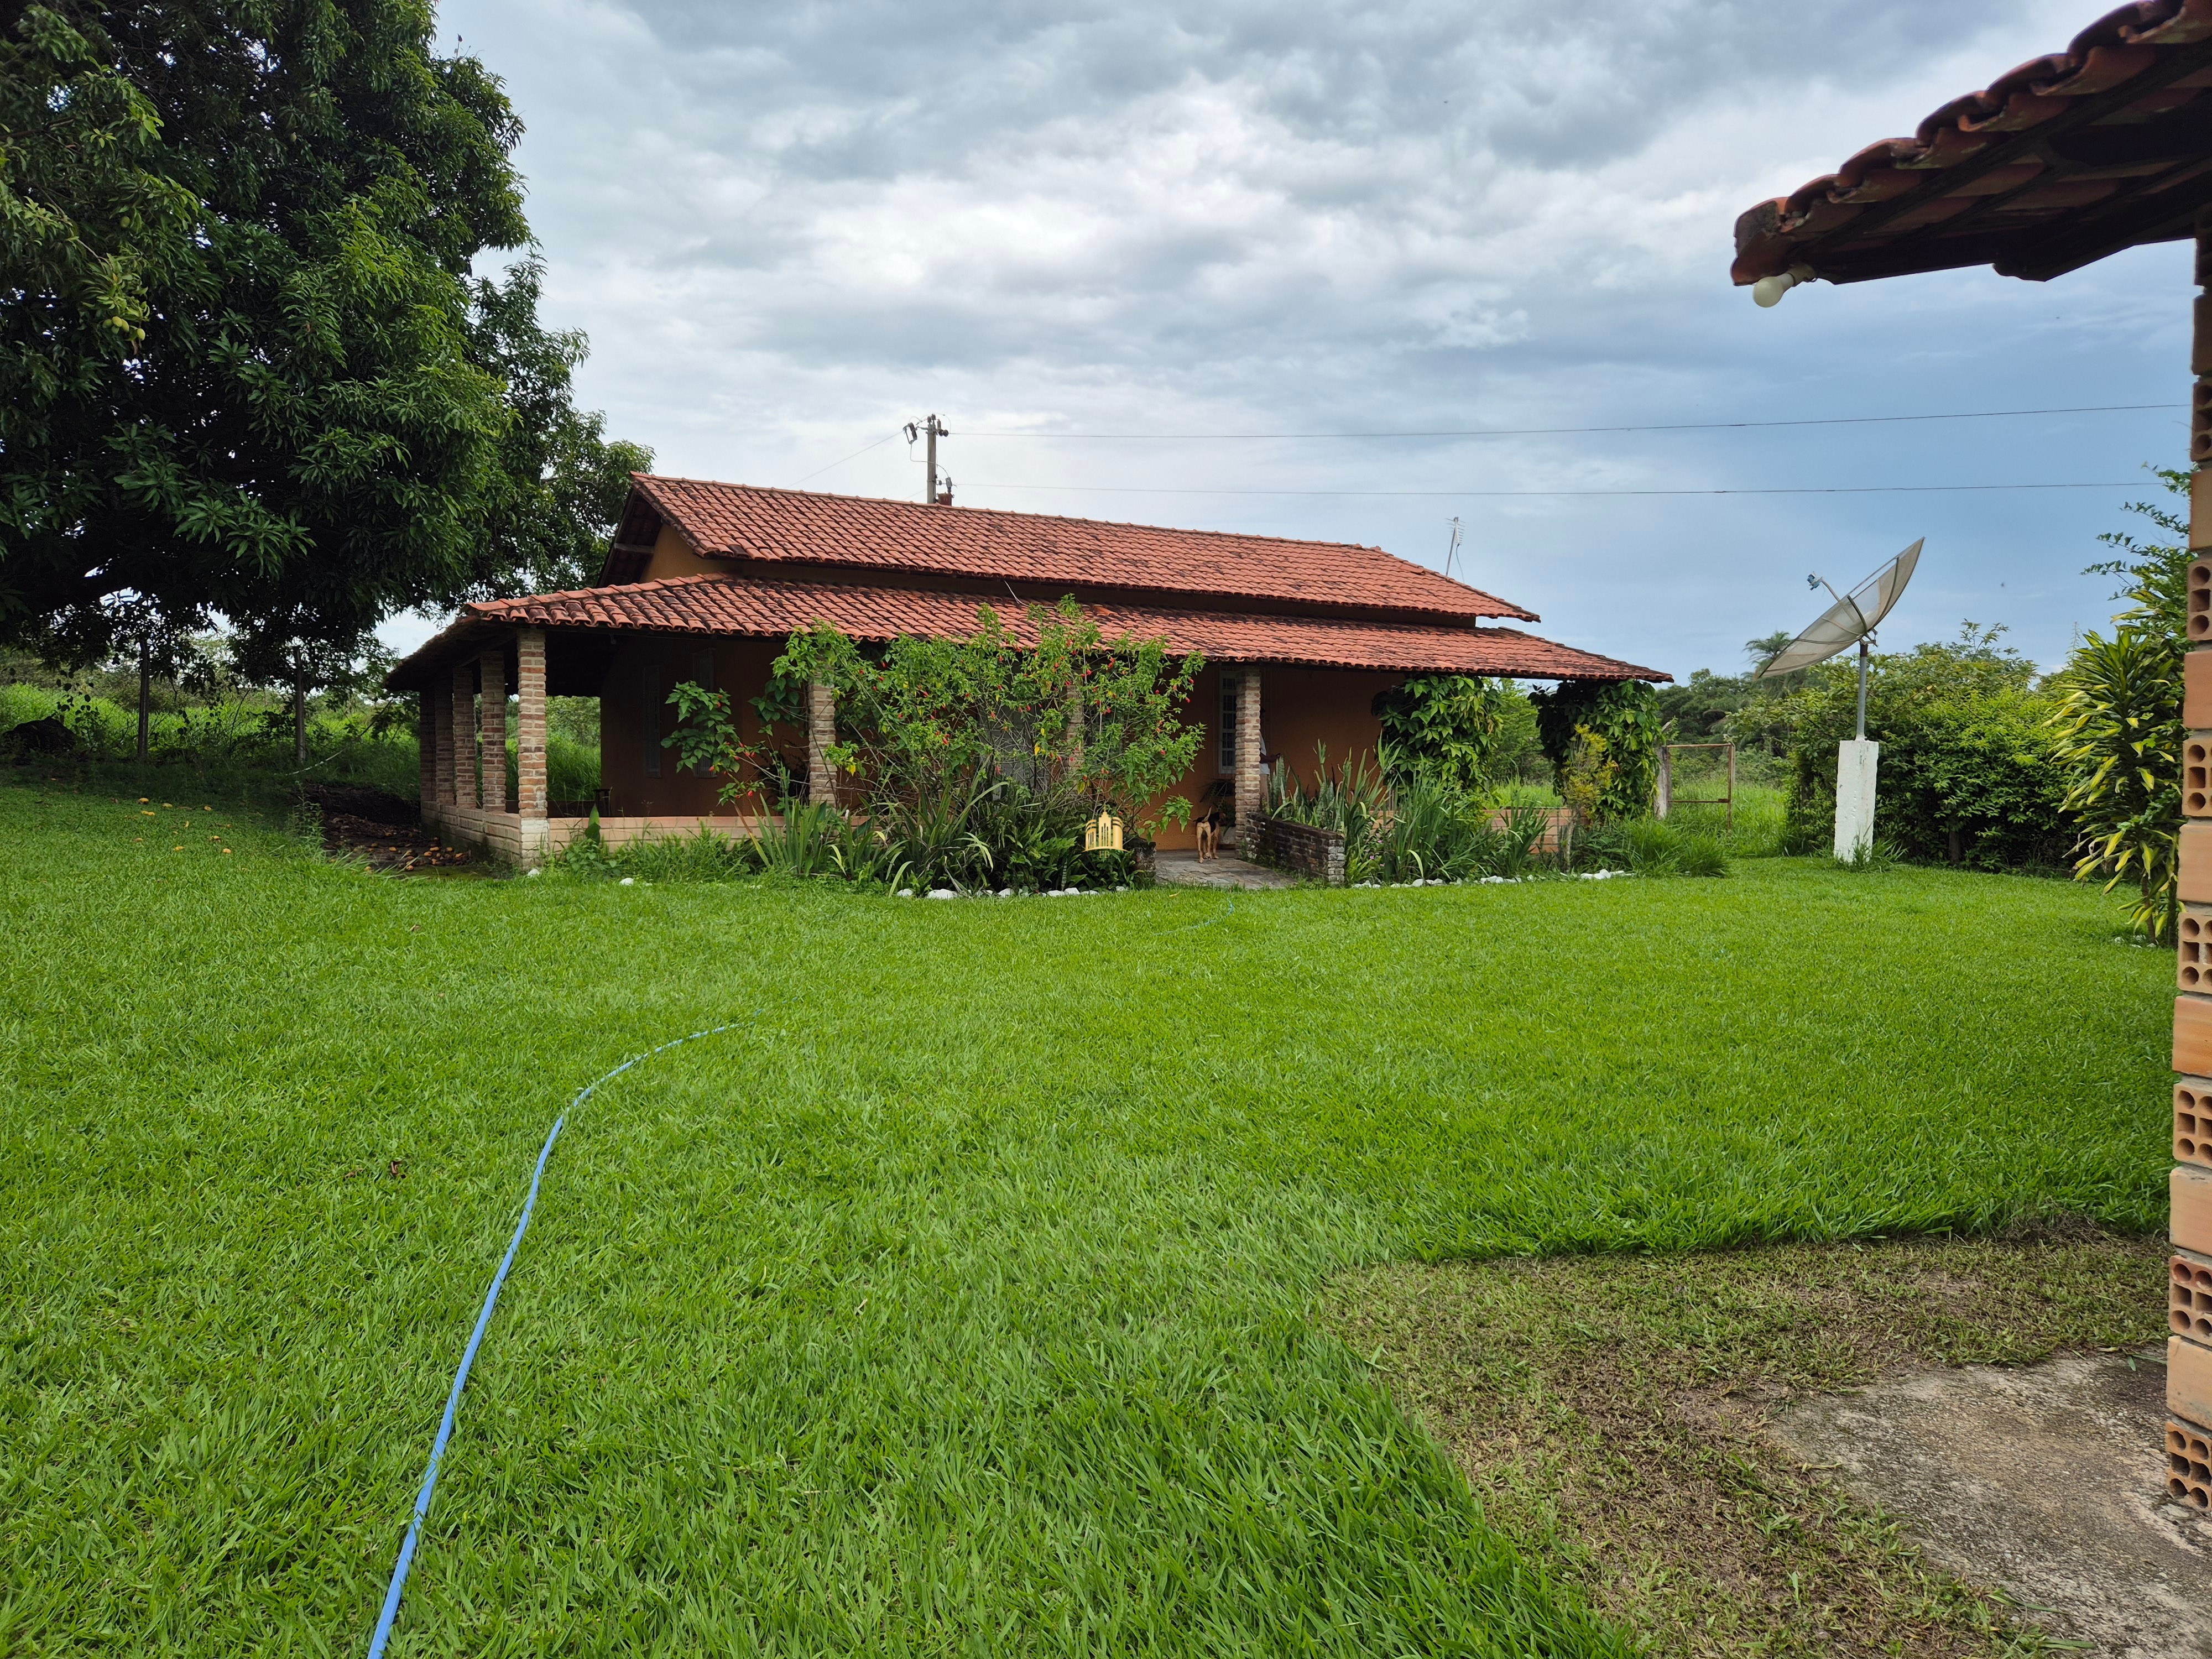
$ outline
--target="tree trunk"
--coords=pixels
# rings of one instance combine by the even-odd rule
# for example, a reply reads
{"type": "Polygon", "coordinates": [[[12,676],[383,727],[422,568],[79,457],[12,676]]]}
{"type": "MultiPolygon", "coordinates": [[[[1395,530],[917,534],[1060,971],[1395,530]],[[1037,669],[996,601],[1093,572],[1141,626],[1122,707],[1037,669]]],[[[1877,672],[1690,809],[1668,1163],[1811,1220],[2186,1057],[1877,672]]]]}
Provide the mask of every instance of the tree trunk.
{"type": "Polygon", "coordinates": [[[306,674],[303,670],[295,672],[293,703],[295,733],[295,767],[304,771],[307,760],[307,726],[306,674]]]}
{"type": "Polygon", "coordinates": [[[150,641],[142,640],[139,653],[139,672],[137,739],[137,760],[143,764],[148,761],[149,753],[150,652],[150,641]]]}

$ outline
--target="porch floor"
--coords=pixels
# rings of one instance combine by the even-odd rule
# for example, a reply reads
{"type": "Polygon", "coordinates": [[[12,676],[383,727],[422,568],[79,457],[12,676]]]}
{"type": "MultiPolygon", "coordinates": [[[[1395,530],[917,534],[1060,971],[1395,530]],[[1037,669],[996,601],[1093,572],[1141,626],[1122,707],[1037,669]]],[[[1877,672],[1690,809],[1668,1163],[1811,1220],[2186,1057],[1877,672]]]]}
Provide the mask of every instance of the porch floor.
{"type": "Polygon", "coordinates": [[[1286,888],[1296,884],[1293,876],[1247,861],[1231,853],[1200,863],[1194,850],[1161,851],[1154,856],[1155,879],[1161,884],[1229,890],[1250,890],[1286,888]]]}

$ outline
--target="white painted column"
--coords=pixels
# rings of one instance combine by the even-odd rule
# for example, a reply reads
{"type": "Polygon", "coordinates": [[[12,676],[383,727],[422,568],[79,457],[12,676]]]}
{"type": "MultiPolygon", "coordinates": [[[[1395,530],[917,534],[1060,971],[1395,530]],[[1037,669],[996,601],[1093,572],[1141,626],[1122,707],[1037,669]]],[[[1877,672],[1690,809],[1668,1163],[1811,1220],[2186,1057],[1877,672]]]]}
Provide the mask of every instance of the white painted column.
{"type": "Polygon", "coordinates": [[[1880,744],[1869,738],[1842,741],[1839,750],[1833,853],[1838,859],[1854,860],[1873,843],[1880,744]]]}

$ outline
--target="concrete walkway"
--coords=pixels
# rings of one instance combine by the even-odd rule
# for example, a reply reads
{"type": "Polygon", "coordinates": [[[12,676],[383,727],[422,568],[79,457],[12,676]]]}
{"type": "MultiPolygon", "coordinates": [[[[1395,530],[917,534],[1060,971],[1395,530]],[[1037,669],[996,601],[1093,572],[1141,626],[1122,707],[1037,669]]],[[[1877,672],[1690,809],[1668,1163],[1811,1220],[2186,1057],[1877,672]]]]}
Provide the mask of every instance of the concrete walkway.
{"type": "Polygon", "coordinates": [[[1162,851],[1155,854],[1155,877],[1159,884],[1226,890],[1251,890],[1286,888],[1296,884],[1293,878],[1283,872],[1257,866],[1229,854],[1200,863],[1194,851],[1162,851]]]}
{"type": "Polygon", "coordinates": [[[2195,1659],[2212,1653],[2212,1522],[2166,1499],[2162,1442],[2165,1364],[2157,1351],[2133,1355],[2064,1356],[2027,1368],[1972,1367],[1889,1379],[1862,1390],[1802,1401],[1778,1414],[1773,1431],[1810,1466],[1834,1468],[1848,1488],[1898,1518],[1930,1558],[1966,1580],[2005,1589],[2057,1634],[2125,1659],[2195,1659]]]}

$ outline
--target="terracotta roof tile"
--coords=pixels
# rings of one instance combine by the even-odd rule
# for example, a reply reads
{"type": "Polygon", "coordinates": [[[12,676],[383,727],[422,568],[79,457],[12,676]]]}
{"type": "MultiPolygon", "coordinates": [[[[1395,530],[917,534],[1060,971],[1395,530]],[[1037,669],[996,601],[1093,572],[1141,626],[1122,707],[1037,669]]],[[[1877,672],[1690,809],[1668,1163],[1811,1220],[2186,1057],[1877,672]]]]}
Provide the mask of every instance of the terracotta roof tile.
{"type": "Polygon", "coordinates": [[[1021,513],[806,492],[639,474],[633,477],[637,489],[703,556],[1006,581],[1038,582],[1074,591],[1111,589],[1225,600],[1243,610],[1272,603],[1464,617],[1503,617],[1536,621],[1535,614],[1376,548],[1224,532],[1189,531],[1021,513]]]}
{"type": "Polygon", "coordinates": [[[2109,13],[2080,33],[2065,52],[2031,60],[1930,113],[1911,136],[1876,142],[1787,197],[1758,204],[1738,218],[1733,279],[1741,286],[1805,264],[1820,277],[1838,283],[1989,263],[2001,273],[2044,280],[2133,245],[2186,235],[2192,211],[2212,199],[2212,0],[2140,0],[2109,13]]]}
{"type": "MultiPolygon", "coordinates": [[[[885,640],[904,634],[957,637],[974,630],[980,605],[991,605],[1018,639],[1028,635],[1025,609],[999,595],[742,576],[701,576],[525,597],[467,605],[453,632],[486,623],[703,634],[781,636],[824,621],[857,639],[885,640]]],[[[1210,659],[1399,672],[1439,672],[1535,678],[1572,678],[1664,680],[1664,673],[1556,644],[1506,628],[1249,613],[1112,604],[1083,605],[1108,637],[1164,638],[1175,653],[1200,652],[1210,659]]],[[[442,635],[414,654],[404,669],[436,653],[442,635]]]]}

